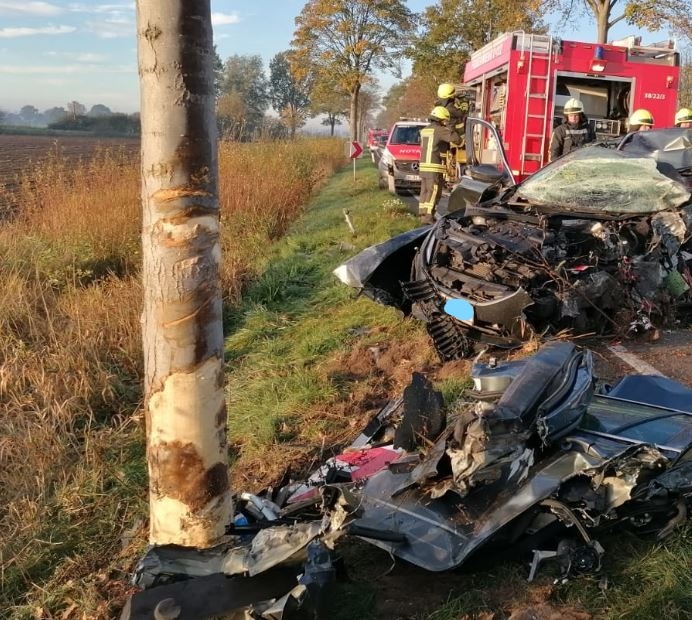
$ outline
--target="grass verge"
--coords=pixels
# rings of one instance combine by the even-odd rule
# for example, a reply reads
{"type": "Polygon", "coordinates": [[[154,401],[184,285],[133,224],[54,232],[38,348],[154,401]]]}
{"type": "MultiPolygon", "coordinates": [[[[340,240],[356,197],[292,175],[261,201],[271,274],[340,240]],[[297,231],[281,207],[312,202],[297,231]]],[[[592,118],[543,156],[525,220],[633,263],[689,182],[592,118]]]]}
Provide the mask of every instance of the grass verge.
{"type": "MultiPolygon", "coordinates": [[[[56,151],[19,178],[11,202],[18,207],[0,226],[0,554],[0,616],[16,618],[112,618],[122,602],[131,565],[145,542],[147,506],[143,424],[141,413],[140,258],[139,162],[122,151],[104,151],[76,166],[56,151]]],[[[242,288],[256,275],[255,257],[297,217],[310,195],[344,161],[343,146],[338,140],[313,139],[284,143],[222,145],[219,152],[222,241],[225,250],[222,278],[226,301],[237,302],[242,288]]]]}

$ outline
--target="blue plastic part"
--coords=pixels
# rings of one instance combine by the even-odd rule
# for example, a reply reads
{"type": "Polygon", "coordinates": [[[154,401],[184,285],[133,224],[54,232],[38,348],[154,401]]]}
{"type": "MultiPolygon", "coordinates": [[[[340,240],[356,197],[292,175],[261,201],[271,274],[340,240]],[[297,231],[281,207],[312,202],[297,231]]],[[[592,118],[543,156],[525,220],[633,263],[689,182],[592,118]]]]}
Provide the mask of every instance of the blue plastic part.
{"type": "Polygon", "coordinates": [[[451,316],[462,321],[472,321],[474,317],[474,307],[470,302],[464,299],[450,299],[445,302],[444,311],[451,316]]]}

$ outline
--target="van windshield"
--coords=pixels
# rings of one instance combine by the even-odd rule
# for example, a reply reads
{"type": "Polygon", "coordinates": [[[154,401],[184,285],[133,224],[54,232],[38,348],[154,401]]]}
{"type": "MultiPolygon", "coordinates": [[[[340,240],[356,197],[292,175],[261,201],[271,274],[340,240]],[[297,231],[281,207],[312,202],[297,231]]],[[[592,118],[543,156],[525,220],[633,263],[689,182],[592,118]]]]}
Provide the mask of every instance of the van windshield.
{"type": "Polygon", "coordinates": [[[420,125],[418,126],[396,126],[391,134],[390,144],[397,145],[420,145],[420,132],[423,127],[424,126],[420,125]]]}

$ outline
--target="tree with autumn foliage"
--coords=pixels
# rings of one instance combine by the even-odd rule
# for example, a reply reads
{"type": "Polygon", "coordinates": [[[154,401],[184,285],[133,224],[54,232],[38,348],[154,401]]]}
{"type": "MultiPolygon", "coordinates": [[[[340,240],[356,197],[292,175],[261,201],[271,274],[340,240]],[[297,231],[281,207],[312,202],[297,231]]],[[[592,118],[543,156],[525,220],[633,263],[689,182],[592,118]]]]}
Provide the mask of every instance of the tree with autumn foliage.
{"type": "Polygon", "coordinates": [[[380,97],[374,85],[369,85],[361,89],[359,95],[357,128],[358,126],[358,135],[363,136],[365,135],[369,126],[374,126],[375,122],[374,110],[379,106],[380,101],[380,97]]]}
{"type": "Polygon", "coordinates": [[[265,112],[270,104],[268,93],[269,87],[264,71],[261,57],[257,55],[233,55],[226,60],[223,67],[223,74],[220,78],[220,94],[217,94],[217,114],[222,135],[228,135],[232,133],[235,138],[246,139],[251,136],[261,127],[265,112]]]}
{"type": "Polygon", "coordinates": [[[314,74],[316,82],[325,82],[333,84],[349,95],[349,117],[352,140],[358,140],[359,95],[363,86],[371,81],[374,70],[397,70],[400,53],[410,43],[414,25],[414,15],[403,0],[308,0],[297,18],[292,47],[291,61],[298,71],[298,76],[314,74]]]}
{"type": "Polygon", "coordinates": [[[435,99],[437,86],[442,82],[462,83],[465,64],[473,51],[477,50],[503,32],[523,29],[528,32],[544,32],[543,16],[546,6],[539,0],[441,0],[425,9],[420,17],[420,28],[406,54],[413,60],[412,76],[391,88],[383,100],[384,110],[380,115],[381,123],[389,125],[401,116],[427,118],[435,99]]]}
{"type": "Polygon", "coordinates": [[[683,107],[692,107],[692,47],[689,47],[681,52],[681,57],[680,76],[678,94],[678,108],[683,107]]]}
{"type": "Polygon", "coordinates": [[[542,19],[545,13],[545,3],[540,0],[441,0],[422,11],[420,30],[407,53],[413,62],[413,76],[425,76],[436,83],[462,81],[463,68],[471,53],[492,40],[501,33],[516,30],[531,32],[543,32],[545,28],[542,19]]]}
{"type": "Polygon", "coordinates": [[[578,2],[571,0],[549,0],[547,4],[551,8],[559,10],[566,22],[575,22],[585,13],[590,14],[595,18],[597,27],[597,43],[606,43],[610,29],[620,21],[624,21],[633,26],[651,31],[656,31],[667,28],[677,34],[687,38],[692,38],[692,3],[688,0],[582,0],[578,2]]]}
{"type": "Polygon", "coordinates": [[[383,127],[390,127],[393,123],[402,118],[412,118],[427,119],[434,104],[438,83],[430,76],[412,75],[406,79],[393,85],[381,100],[383,108],[377,118],[377,125],[383,127]]]}

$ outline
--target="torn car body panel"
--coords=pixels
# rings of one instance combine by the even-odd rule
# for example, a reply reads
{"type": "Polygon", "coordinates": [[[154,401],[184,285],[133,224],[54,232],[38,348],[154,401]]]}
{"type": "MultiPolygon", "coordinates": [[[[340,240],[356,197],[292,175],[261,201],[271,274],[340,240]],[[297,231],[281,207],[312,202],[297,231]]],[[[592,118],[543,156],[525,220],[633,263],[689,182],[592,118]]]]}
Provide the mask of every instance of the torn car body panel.
{"type": "MultiPolygon", "coordinates": [[[[567,343],[552,343],[527,360],[496,365],[475,364],[473,372],[476,399],[449,422],[446,430],[418,461],[410,463],[407,471],[392,465],[368,479],[364,486],[351,490],[362,513],[355,525],[399,535],[389,540],[364,538],[393,554],[428,570],[441,571],[458,567],[480,550],[518,546],[569,519],[578,523],[584,534],[582,543],[593,551],[594,535],[622,523],[638,530],[664,532],[681,518],[682,508],[692,500],[690,475],[692,458],[692,415],[660,405],[654,393],[649,404],[637,403],[609,394],[594,394],[590,356],[567,343]],[[648,514],[649,523],[641,523],[640,514],[648,514]],[[569,416],[554,416],[560,410],[571,412],[569,416]],[[557,420],[553,433],[545,432],[557,420]],[[481,455],[473,468],[474,454],[481,455]],[[487,387],[503,387],[491,392],[487,387]]],[[[670,386],[692,403],[692,390],[670,381],[670,386]]],[[[648,378],[630,377],[630,384],[648,378]]]]}

